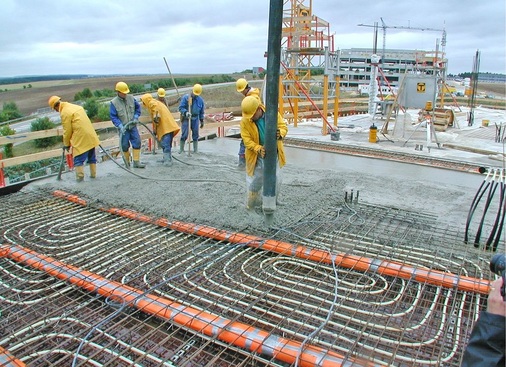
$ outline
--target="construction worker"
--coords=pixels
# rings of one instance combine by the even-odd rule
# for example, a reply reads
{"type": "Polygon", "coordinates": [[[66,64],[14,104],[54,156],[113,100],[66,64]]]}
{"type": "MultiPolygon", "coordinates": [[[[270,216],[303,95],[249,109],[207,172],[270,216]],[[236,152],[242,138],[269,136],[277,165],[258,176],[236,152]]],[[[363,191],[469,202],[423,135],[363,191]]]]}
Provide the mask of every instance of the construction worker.
{"type": "Polygon", "coordinates": [[[182,98],[178,97],[174,100],[170,101],[167,101],[166,92],[164,88],[158,88],[157,93],[157,98],[160,102],[164,103],[167,107],[170,107],[177,104],[182,100],[180,99],[182,98]]]}
{"type": "Polygon", "coordinates": [[[145,168],[144,164],[140,162],[140,156],[141,140],[139,132],[136,125],[141,114],[141,110],[140,105],[133,96],[128,94],[130,91],[126,82],[118,82],[115,87],[117,94],[111,101],[110,106],[110,117],[113,124],[117,127],[120,134],[120,141],[121,147],[127,168],[130,168],[130,145],[132,146],[133,154],[133,168],[145,168]]]}
{"type": "MultiPolygon", "coordinates": [[[[261,203],[261,198],[260,191],[263,185],[263,176],[264,160],[266,153],[264,145],[265,141],[266,122],[265,119],[265,107],[261,104],[260,99],[254,96],[246,96],[241,103],[242,117],[240,125],[241,136],[245,146],[246,175],[247,189],[247,209],[253,209],[261,203]]],[[[286,135],[288,131],[287,125],[280,114],[278,112],[276,140],[277,138],[277,159],[280,169],[284,166],[286,162],[283,144],[283,139],[286,135]]],[[[279,193],[278,187],[276,189],[276,198],[279,193]]],[[[279,175],[279,170],[277,170],[277,178],[279,175]]],[[[277,182],[279,186],[279,178],[277,182]]]]}
{"type": "Polygon", "coordinates": [[[193,142],[193,149],[194,153],[198,153],[199,125],[202,129],[204,126],[204,116],[205,104],[203,98],[200,96],[202,92],[202,86],[199,84],[194,84],[191,94],[185,94],[182,98],[179,107],[179,111],[181,115],[181,126],[182,132],[181,136],[179,153],[183,153],[185,141],[187,140],[190,128],[192,133],[191,137],[193,142]]]}
{"type": "Polygon", "coordinates": [[[63,149],[67,151],[72,147],[73,162],[76,174],[76,181],[80,182],[84,180],[84,164],[86,160],[89,165],[90,169],[90,177],[95,178],[97,173],[96,166],[97,161],[95,149],[100,143],[99,139],[93,126],[83,107],[67,102],[63,102],[59,96],[51,96],[48,101],[49,106],[56,111],[60,113],[63,130],[63,149]]]}
{"type": "Polygon", "coordinates": [[[487,301],[487,306],[486,311],[482,311],[478,319],[474,325],[467,345],[464,351],[461,367],[488,366],[505,366],[506,357],[505,349],[506,301],[501,291],[504,281],[501,277],[490,283],[490,290],[487,301]]]}
{"type": "Polygon", "coordinates": [[[164,88],[158,88],[157,93],[157,97],[158,101],[159,101],[168,107],[168,106],[165,96],[166,98],[166,92],[164,88]]]}
{"type": "MultiPolygon", "coordinates": [[[[241,93],[244,97],[248,96],[252,96],[257,97],[260,101],[261,105],[264,106],[264,111],[266,107],[262,104],[260,96],[260,91],[258,88],[254,88],[250,87],[246,79],[241,78],[236,81],[236,88],[237,92],[241,93]]],[[[244,171],[245,167],[245,148],[243,140],[241,138],[240,145],[238,154],[239,158],[238,163],[238,168],[244,171]]]]}
{"type": "Polygon", "coordinates": [[[172,166],[172,162],[171,149],[174,136],[179,133],[180,129],[174,118],[166,105],[159,101],[153,98],[151,94],[144,94],[141,98],[142,105],[148,110],[152,121],[153,122],[154,132],[163,149],[163,156],[162,163],[168,167],[172,166]]]}

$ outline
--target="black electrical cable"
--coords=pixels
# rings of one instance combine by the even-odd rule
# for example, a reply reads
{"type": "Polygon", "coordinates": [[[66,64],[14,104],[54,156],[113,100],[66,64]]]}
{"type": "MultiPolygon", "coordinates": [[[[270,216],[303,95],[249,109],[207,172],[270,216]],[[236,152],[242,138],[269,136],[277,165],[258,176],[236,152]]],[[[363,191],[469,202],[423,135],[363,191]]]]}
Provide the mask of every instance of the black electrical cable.
{"type": "Polygon", "coordinates": [[[492,242],[496,234],[501,218],[502,208],[504,200],[505,192],[505,186],[504,182],[500,182],[500,197],[499,201],[498,210],[494,224],[485,245],[485,250],[489,250],[492,242]]]}
{"type": "MultiPolygon", "coordinates": [[[[476,234],[474,242],[474,247],[478,249],[485,219],[486,216],[496,190],[499,184],[498,182],[491,182],[493,183],[490,185],[487,197],[483,211],[483,214],[477,231],[476,234]]],[[[494,181],[495,174],[492,180],[493,181],[494,181]]]]}
{"type": "MultiPolygon", "coordinates": [[[[504,236],[503,229],[504,224],[506,215],[506,194],[504,200],[503,198],[502,216],[498,231],[497,232],[496,237],[494,241],[492,249],[494,252],[497,251],[497,248],[502,236],[504,236]]],[[[505,186],[505,190],[506,188],[506,184],[504,184],[505,186]]]]}
{"type": "Polygon", "coordinates": [[[487,180],[490,173],[489,171],[489,173],[485,179],[481,184],[476,193],[471,204],[468,214],[466,222],[465,232],[464,239],[464,243],[466,244],[468,243],[469,235],[469,229],[471,221],[471,220],[478,205],[478,204],[482,197],[484,193],[490,184],[487,180]],[[487,181],[487,185],[484,188],[484,186],[487,181]]]}

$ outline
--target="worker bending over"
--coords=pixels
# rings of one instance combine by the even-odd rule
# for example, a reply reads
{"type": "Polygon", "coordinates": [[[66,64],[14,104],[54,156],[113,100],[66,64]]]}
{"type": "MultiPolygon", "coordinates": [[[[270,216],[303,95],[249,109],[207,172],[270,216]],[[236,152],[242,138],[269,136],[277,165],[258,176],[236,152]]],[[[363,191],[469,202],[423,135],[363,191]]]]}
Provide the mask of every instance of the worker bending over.
{"type": "Polygon", "coordinates": [[[154,131],[153,131],[161,145],[163,150],[163,156],[162,163],[166,166],[171,166],[172,162],[171,149],[174,136],[177,135],[180,129],[174,118],[166,105],[159,101],[153,98],[151,94],[144,94],[141,98],[142,105],[148,110],[151,119],[153,123],[154,131]]]}
{"type": "MultiPolygon", "coordinates": [[[[241,103],[242,117],[240,125],[241,136],[245,146],[246,177],[247,189],[247,209],[253,209],[257,206],[261,205],[261,198],[260,191],[263,185],[264,163],[266,152],[264,145],[265,141],[266,124],[270,122],[265,120],[265,108],[260,102],[259,98],[252,96],[246,96],[241,103]]],[[[277,141],[277,161],[281,169],[286,163],[283,140],[288,131],[287,126],[281,115],[278,112],[276,137],[277,141]]],[[[279,193],[279,169],[276,169],[276,175],[277,179],[276,198],[279,193]]]]}
{"type": "Polygon", "coordinates": [[[63,138],[64,150],[69,151],[72,146],[73,163],[75,168],[76,177],[76,181],[80,182],[84,180],[84,164],[86,160],[89,165],[90,169],[90,177],[95,178],[97,173],[96,166],[97,161],[95,148],[100,144],[99,139],[93,126],[83,107],[67,102],[63,102],[59,96],[51,96],[48,101],[49,106],[56,111],[60,113],[63,130],[63,138]]]}

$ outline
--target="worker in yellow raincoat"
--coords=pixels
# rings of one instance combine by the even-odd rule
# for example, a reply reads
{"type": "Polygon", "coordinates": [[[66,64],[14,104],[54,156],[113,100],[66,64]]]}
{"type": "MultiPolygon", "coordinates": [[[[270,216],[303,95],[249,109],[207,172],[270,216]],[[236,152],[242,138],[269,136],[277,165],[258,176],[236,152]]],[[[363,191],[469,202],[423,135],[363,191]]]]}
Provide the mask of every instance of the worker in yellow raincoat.
{"type": "Polygon", "coordinates": [[[142,106],[147,109],[153,122],[154,132],[163,149],[163,158],[162,163],[166,166],[172,166],[172,159],[171,150],[174,137],[179,133],[180,128],[166,105],[158,100],[153,98],[152,94],[144,94],[141,98],[142,106]]]}
{"type": "Polygon", "coordinates": [[[87,160],[90,168],[90,177],[95,178],[97,173],[96,168],[97,159],[95,149],[100,143],[99,139],[93,126],[83,107],[67,102],[63,102],[59,96],[51,96],[48,101],[49,106],[56,111],[60,113],[63,130],[63,139],[64,149],[68,151],[72,148],[73,161],[75,169],[77,182],[84,181],[84,164],[87,160]]]}
{"type": "MultiPolygon", "coordinates": [[[[260,99],[254,96],[246,96],[241,103],[242,117],[240,125],[241,136],[245,146],[246,173],[247,191],[247,209],[253,209],[261,203],[261,198],[260,191],[263,185],[264,160],[266,152],[264,147],[265,141],[266,122],[265,117],[265,107],[261,104],[260,99]]],[[[283,143],[284,138],[288,132],[287,126],[281,115],[278,112],[277,125],[277,132],[276,136],[277,142],[277,161],[280,169],[284,166],[286,161],[283,143]]],[[[279,184],[280,180],[279,169],[276,169],[276,175],[277,179],[276,198],[279,193],[279,184]]]]}
{"type": "MultiPolygon", "coordinates": [[[[237,92],[241,93],[244,97],[251,96],[257,97],[260,101],[261,105],[265,107],[262,103],[260,96],[260,89],[251,87],[248,83],[246,79],[241,78],[236,81],[236,88],[237,92]]],[[[245,168],[245,147],[243,142],[241,138],[239,153],[238,154],[239,157],[238,166],[239,169],[244,170],[245,168]]]]}

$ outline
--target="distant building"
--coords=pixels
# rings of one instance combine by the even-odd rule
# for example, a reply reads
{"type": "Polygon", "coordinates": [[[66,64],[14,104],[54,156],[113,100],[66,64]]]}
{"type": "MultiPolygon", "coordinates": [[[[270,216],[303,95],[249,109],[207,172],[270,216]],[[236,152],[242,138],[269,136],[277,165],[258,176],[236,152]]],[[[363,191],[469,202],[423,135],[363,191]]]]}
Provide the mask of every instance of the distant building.
{"type": "MultiPolygon", "coordinates": [[[[378,73],[381,82],[386,84],[385,78],[392,87],[398,87],[402,78],[402,75],[406,73],[412,73],[428,75],[441,74],[446,74],[447,59],[441,59],[441,55],[435,57],[435,51],[386,49],[384,59],[379,61],[378,65],[383,73],[378,73]]],[[[371,72],[371,57],[373,54],[373,49],[354,48],[350,49],[337,50],[337,64],[334,72],[339,76],[341,89],[359,91],[360,85],[369,84],[371,72]]]]}
{"type": "Polygon", "coordinates": [[[478,80],[479,82],[492,83],[506,83],[506,76],[505,74],[485,73],[478,73],[478,80]]]}
{"type": "Polygon", "coordinates": [[[262,67],[254,67],[252,68],[252,72],[254,75],[258,75],[265,72],[265,69],[262,67]]]}

